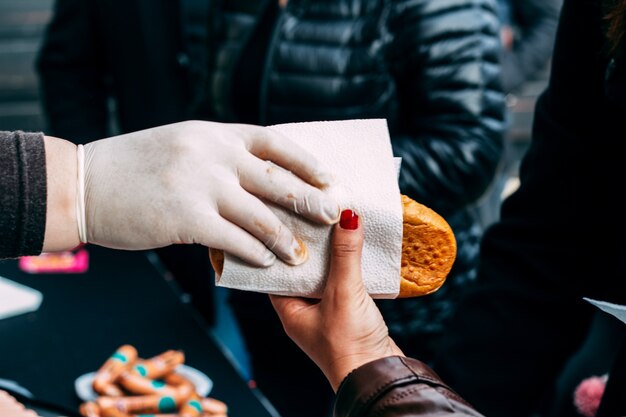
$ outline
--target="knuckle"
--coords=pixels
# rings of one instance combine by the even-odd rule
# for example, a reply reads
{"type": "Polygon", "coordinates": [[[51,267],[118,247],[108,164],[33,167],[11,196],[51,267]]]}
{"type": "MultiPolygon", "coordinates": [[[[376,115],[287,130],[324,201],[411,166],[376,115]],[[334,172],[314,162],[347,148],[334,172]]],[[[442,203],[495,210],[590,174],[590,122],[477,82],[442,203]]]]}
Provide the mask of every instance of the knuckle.
{"type": "Polygon", "coordinates": [[[274,247],[279,239],[280,235],[280,226],[271,224],[272,222],[265,218],[260,218],[258,217],[253,220],[254,233],[266,246],[270,248],[274,247]]]}
{"type": "Polygon", "coordinates": [[[260,258],[261,258],[266,254],[267,248],[260,242],[257,243],[255,242],[251,244],[252,248],[252,253],[254,253],[255,257],[260,258]]]}
{"type": "Polygon", "coordinates": [[[251,254],[253,258],[258,259],[263,259],[267,253],[267,249],[264,244],[259,241],[255,239],[252,239],[248,246],[247,251],[251,254]]]}
{"type": "Polygon", "coordinates": [[[279,224],[274,227],[268,230],[267,231],[266,236],[264,240],[265,245],[270,249],[274,249],[276,248],[285,251],[287,251],[293,239],[288,229],[282,224],[279,224]]]}
{"type": "MultiPolygon", "coordinates": [[[[267,160],[263,160],[262,167],[265,173],[271,181],[272,180],[273,180],[276,175],[276,173],[278,166],[271,162],[267,160]]],[[[257,156],[258,157],[262,159],[263,159],[258,153],[257,156]]]]}
{"type": "Polygon", "coordinates": [[[350,258],[358,255],[360,247],[356,243],[350,242],[341,242],[333,245],[332,248],[332,256],[335,258],[350,258]]]}
{"type": "Polygon", "coordinates": [[[320,205],[316,203],[320,199],[316,199],[314,195],[307,191],[299,198],[295,199],[295,205],[297,214],[304,213],[309,213],[314,212],[313,208],[320,205]]]}

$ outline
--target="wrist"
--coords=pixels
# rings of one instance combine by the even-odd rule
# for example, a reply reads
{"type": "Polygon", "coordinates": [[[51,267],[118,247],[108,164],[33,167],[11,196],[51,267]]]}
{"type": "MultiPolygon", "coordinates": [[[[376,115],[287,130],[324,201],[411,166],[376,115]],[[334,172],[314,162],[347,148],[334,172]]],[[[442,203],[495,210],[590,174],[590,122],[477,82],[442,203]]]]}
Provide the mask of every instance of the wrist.
{"type": "Polygon", "coordinates": [[[70,142],[52,137],[44,137],[46,159],[47,191],[47,198],[46,221],[43,250],[45,252],[50,252],[66,250],[76,247],[79,243],[76,209],[77,171],[76,146],[70,142]]]}
{"type": "Polygon", "coordinates": [[[329,371],[326,375],[335,393],[336,392],[344,379],[354,370],[366,364],[382,358],[393,356],[405,356],[392,339],[388,338],[387,346],[375,352],[357,353],[340,358],[334,361],[331,365],[329,371]]]}

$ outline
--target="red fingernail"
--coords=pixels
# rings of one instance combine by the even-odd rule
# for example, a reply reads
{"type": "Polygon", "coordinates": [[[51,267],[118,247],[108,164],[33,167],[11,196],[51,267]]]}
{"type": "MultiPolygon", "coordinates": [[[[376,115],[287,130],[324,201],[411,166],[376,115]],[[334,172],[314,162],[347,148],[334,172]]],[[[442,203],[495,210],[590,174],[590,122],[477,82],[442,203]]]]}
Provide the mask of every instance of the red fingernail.
{"type": "Polygon", "coordinates": [[[356,230],[359,226],[359,216],[353,211],[348,209],[341,212],[340,223],[340,227],[343,229],[352,230],[356,230]]]}

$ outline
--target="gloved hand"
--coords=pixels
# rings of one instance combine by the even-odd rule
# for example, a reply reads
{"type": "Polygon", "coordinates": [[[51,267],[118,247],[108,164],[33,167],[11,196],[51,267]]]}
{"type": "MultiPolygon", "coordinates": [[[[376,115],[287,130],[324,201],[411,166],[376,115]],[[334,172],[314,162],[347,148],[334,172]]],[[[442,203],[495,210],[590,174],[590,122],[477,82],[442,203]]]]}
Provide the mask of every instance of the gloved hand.
{"type": "Polygon", "coordinates": [[[295,297],[270,295],[271,301],[282,323],[287,334],[320,368],[336,392],[343,380],[351,371],[371,361],[390,356],[405,356],[388,334],[388,329],[380,312],[364,286],[361,274],[361,257],[364,237],[363,228],[359,226],[359,219],[350,210],[342,212],[340,225],[334,228],[332,240],[330,269],[321,300],[317,301],[295,297]]]}
{"type": "Polygon", "coordinates": [[[316,222],[331,224],[339,220],[339,205],[317,188],[328,186],[333,176],[312,156],[294,143],[269,128],[248,125],[190,121],[159,127],[85,144],[85,205],[87,238],[88,242],[116,249],[149,249],[175,244],[197,243],[228,252],[254,265],[267,267],[275,261],[275,254],[290,264],[300,264],[306,256],[298,241],[260,198],[282,205],[316,222]]]}

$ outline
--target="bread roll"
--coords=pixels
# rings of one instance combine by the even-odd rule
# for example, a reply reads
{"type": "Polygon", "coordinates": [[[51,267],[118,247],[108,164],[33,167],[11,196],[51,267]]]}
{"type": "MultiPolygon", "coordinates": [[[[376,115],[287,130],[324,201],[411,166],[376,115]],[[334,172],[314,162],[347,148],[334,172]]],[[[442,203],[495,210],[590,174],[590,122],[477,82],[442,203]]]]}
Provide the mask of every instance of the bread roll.
{"type": "Polygon", "coordinates": [[[452,230],[449,225],[438,213],[402,194],[403,216],[403,237],[401,267],[400,292],[398,298],[414,297],[429,294],[440,288],[451,269],[456,257],[456,241],[452,230]]]}
{"type": "MultiPolygon", "coordinates": [[[[451,269],[456,257],[456,241],[452,230],[447,222],[436,212],[402,194],[403,218],[403,238],[401,264],[400,289],[398,298],[416,297],[432,293],[441,287],[451,269]]],[[[222,274],[224,262],[224,252],[213,248],[209,249],[210,261],[218,277],[222,274]]]]}

